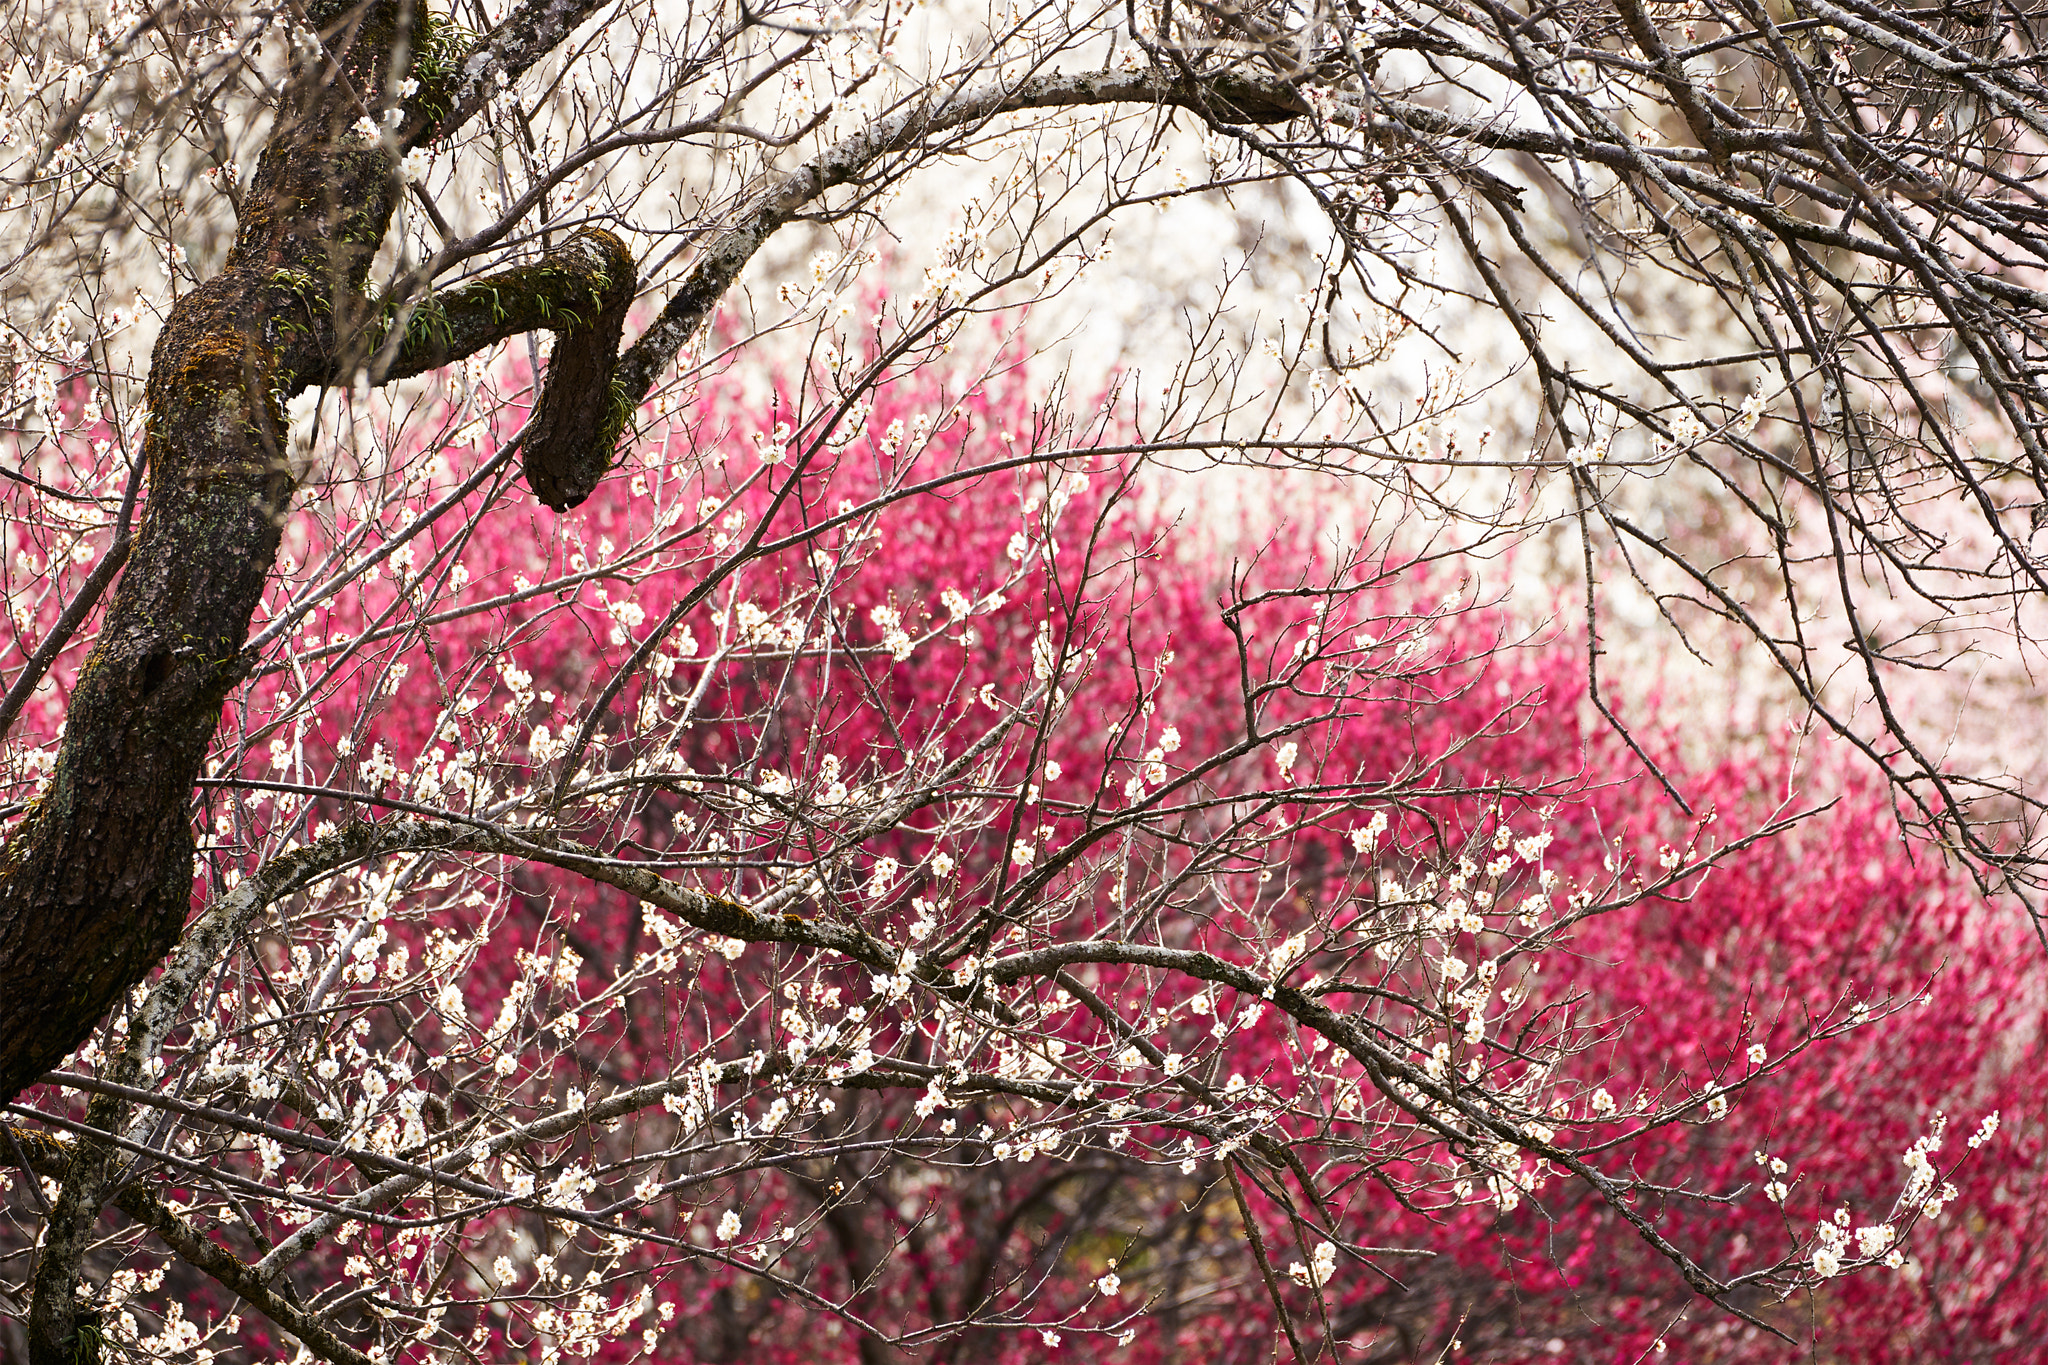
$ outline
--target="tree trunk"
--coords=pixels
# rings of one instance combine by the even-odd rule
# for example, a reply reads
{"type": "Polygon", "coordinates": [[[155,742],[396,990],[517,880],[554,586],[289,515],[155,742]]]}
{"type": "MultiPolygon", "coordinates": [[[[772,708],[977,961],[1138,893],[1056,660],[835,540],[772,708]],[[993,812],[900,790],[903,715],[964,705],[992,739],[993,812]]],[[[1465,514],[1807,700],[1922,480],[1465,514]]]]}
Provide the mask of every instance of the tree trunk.
{"type": "MultiPolygon", "coordinates": [[[[419,373],[514,335],[552,329],[559,337],[525,445],[525,475],[542,502],[559,511],[582,502],[605,472],[624,421],[644,392],[616,381],[622,325],[636,285],[633,256],[615,234],[586,227],[540,258],[418,303],[398,344],[384,345],[387,322],[364,298],[368,270],[404,187],[391,144],[364,137],[359,121],[381,114],[413,51],[411,0],[330,1],[310,8],[327,47],[296,70],[245,201],[236,241],[220,273],[175,303],[151,358],[144,454],[150,491],[130,559],[73,694],[59,756],[47,787],[0,854],[0,1097],[10,1100],[66,1056],[174,944],[191,905],[194,850],[190,798],[228,695],[248,671],[240,652],[275,559],[295,482],[287,461],[283,401],[307,386],[349,382],[374,363],[378,382],[419,373]]],[[[453,65],[444,51],[429,79],[401,106],[397,146],[427,141],[450,106],[453,65]]]]}
{"type": "Polygon", "coordinates": [[[399,186],[390,154],[350,131],[391,50],[398,3],[387,0],[352,13],[322,59],[289,88],[249,193],[235,243],[221,273],[176,301],[154,350],[146,389],[149,417],[143,446],[149,492],[133,550],[71,699],[62,746],[47,787],[0,854],[0,1095],[11,1099],[69,1052],[174,943],[189,910],[193,883],[192,791],[227,696],[246,671],[239,654],[277,551],[294,481],[286,463],[282,401],[296,390],[331,374],[364,334],[361,290],[372,253],[385,234],[399,186]]]}

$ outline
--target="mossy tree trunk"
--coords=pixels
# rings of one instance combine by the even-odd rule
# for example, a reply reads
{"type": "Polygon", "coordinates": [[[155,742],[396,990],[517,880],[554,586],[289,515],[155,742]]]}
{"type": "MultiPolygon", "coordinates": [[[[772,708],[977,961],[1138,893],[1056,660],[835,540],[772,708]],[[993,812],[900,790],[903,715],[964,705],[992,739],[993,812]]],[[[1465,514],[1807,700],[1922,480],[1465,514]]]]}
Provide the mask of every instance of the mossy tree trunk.
{"type": "Polygon", "coordinates": [[[220,272],[175,302],[150,360],[144,454],[149,490],[131,554],[71,699],[60,753],[46,789],[0,851],[0,1096],[10,1100],[74,1048],[172,946],[190,909],[193,884],[192,792],[227,697],[249,668],[241,648],[275,560],[295,483],[287,458],[283,402],[306,386],[345,382],[373,363],[381,380],[419,372],[518,333],[551,328],[561,337],[525,452],[528,476],[541,500],[558,510],[582,501],[604,471],[626,402],[611,384],[624,312],[633,295],[633,258],[613,234],[585,229],[543,260],[467,286],[413,311],[401,344],[383,347],[383,323],[364,294],[369,268],[403,190],[393,144],[363,137],[358,120],[400,108],[399,146],[428,141],[451,93],[428,86],[401,105],[383,95],[407,74],[412,5],[401,0],[311,6],[326,46],[295,71],[245,200],[236,240],[220,272]]]}
{"type": "Polygon", "coordinates": [[[396,5],[388,0],[352,25],[327,73],[311,66],[287,89],[275,133],[255,173],[236,241],[222,271],[177,301],[155,346],[147,383],[147,499],[131,556],[72,697],[58,760],[43,796],[10,838],[0,865],[0,1091],[11,1098],[79,1042],[106,1011],[166,953],[183,925],[192,895],[191,791],[227,696],[242,674],[240,651],[275,557],[293,484],[285,457],[282,399],[331,366],[347,333],[361,327],[360,289],[398,192],[389,153],[352,135],[359,91],[376,89],[390,49],[396,5]]]}

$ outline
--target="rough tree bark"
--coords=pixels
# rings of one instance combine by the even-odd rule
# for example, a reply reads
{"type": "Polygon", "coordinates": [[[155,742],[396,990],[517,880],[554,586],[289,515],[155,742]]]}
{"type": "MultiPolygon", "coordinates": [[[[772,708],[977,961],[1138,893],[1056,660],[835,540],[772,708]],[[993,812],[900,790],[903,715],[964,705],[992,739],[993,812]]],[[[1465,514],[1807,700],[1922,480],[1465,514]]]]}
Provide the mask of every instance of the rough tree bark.
{"type": "Polygon", "coordinates": [[[79,1040],[98,1018],[170,948],[187,916],[192,886],[191,785],[239,670],[239,651],[276,553],[293,483],[285,459],[281,400],[331,364],[342,333],[362,322],[344,302],[360,288],[397,192],[386,153],[347,133],[393,37],[395,4],[358,16],[330,78],[294,81],[253,182],[236,242],[221,272],[176,302],[153,352],[147,388],[150,417],[143,447],[150,488],[135,546],[68,709],[67,736],[47,790],[10,839],[0,866],[0,1092],[11,1098],[79,1040]]]}
{"type": "MultiPolygon", "coordinates": [[[[308,7],[326,45],[294,74],[248,192],[234,245],[219,273],[175,303],[150,359],[144,456],[150,488],[132,552],[69,705],[65,739],[46,791],[0,850],[0,1097],[10,1100],[69,1052],[170,949],[187,917],[193,888],[192,790],[227,696],[247,672],[241,649],[275,558],[296,481],[285,457],[284,401],[305,387],[346,380],[379,356],[386,328],[364,296],[369,267],[403,189],[390,148],[354,130],[413,65],[413,7],[407,0],[329,1],[308,7]]],[[[626,305],[632,297],[632,257],[612,234],[586,229],[542,261],[466,287],[448,308],[413,308],[396,351],[395,373],[415,372],[516,332],[553,328],[560,339],[525,456],[529,478],[542,501],[560,510],[583,500],[602,473],[622,412],[611,382],[626,305]]],[[[454,74],[423,84],[404,108],[403,137],[425,142],[461,103],[454,74]]]]}

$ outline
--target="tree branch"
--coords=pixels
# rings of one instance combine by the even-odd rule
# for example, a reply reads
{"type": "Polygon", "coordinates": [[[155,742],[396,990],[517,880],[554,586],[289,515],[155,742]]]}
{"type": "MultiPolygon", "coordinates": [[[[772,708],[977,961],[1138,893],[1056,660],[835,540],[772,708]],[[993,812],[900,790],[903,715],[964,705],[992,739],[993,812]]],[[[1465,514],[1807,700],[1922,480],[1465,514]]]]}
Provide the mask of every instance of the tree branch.
{"type": "Polygon", "coordinates": [[[618,378],[624,392],[635,405],[651,390],[657,377],[708,318],[722,296],[768,239],[826,192],[862,178],[882,157],[918,148],[933,135],[979,125],[1004,114],[1031,110],[1125,103],[1188,108],[1225,122],[1273,123],[1304,116],[1309,107],[1289,84],[1257,82],[1236,74],[1201,79],[1157,71],[1099,70],[1090,72],[1041,74],[1020,82],[999,82],[956,96],[935,98],[881,119],[856,136],[844,140],[807,165],[774,180],[736,215],[736,221],[706,247],[658,318],[622,358],[618,378]]]}
{"type": "MultiPolygon", "coordinates": [[[[110,1202],[154,1234],[184,1260],[250,1304],[283,1329],[300,1339],[315,1355],[336,1365],[373,1365],[371,1358],[340,1340],[329,1329],[255,1276],[250,1266],[214,1242],[150,1191],[132,1182],[115,1191],[110,1202]]],[[[45,1133],[16,1123],[5,1125],[14,1147],[0,1150],[0,1161],[13,1149],[34,1176],[66,1180],[73,1165],[74,1150],[45,1133]]]]}
{"type": "Polygon", "coordinates": [[[616,234],[588,226],[537,262],[513,267],[419,302],[405,314],[402,327],[384,343],[396,353],[380,374],[373,366],[372,382],[383,383],[437,368],[515,335],[547,329],[558,337],[544,377],[540,399],[524,447],[524,473],[537,498],[559,512],[582,503],[610,467],[612,453],[632,407],[615,390],[615,371],[624,319],[635,293],[636,271],[632,254],[616,234]]]}

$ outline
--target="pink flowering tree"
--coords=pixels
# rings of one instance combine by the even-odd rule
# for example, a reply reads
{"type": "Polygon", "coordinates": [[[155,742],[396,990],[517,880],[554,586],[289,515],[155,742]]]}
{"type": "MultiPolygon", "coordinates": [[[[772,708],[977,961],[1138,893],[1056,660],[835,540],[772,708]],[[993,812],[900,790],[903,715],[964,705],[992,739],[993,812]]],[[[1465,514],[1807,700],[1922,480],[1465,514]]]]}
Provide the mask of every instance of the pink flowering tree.
{"type": "MultiPolygon", "coordinates": [[[[1150,467],[1109,403],[1036,404],[1012,349],[992,362],[879,375],[848,405],[818,373],[762,395],[714,370],[672,401],[573,524],[505,507],[503,444],[524,421],[525,367],[511,359],[407,415],[430,438],[298,530],[255,637],[278,645],[228,718],[204,787],[210,866],[205,908],[161,975],[31,1096],[10,1212],[24,1253],[63,1212],[83,1152],[122,1172],[146,1148],[156,1174],[101,1184],[107,1213],[69,1263],[76,1308],[109,1352],[296,1351],[346,1363],[432,1354],[977,1360],[1125,1350],[1131,1360],[1342,1355],[1642,1353],[1658,1342],[1768,1357],[1790,1336],[1865,1350],[1942,1327],[1964,1341],[2028,1330],[2035,1299],[1994,1290],[2032,1262],[2039,1208],[2009,1191],[2037,1152],[1958,1160],[1986,1115],[2037,1112],[2014,1040],[2037,1036],[2037,1007],[1998,986],[2015,952],[1948,872],[1897,847],[1865,785],[1770,754],[1697,774],[1662,756],[1702,816],[1685,817],[1612,730],[1581,724],[1584,684],[1571,641],[1518,630],[1481,585],[1398,533],[1348,541],[1288,523],[1237,544],[1145,509],[1150,467]]],[[[350,438],[397,434],[372,410],[350,438]]]]}

